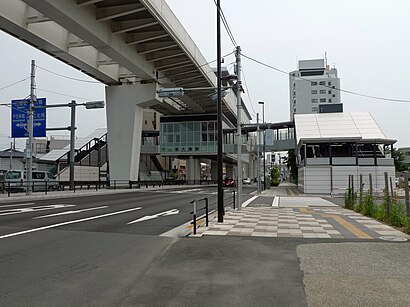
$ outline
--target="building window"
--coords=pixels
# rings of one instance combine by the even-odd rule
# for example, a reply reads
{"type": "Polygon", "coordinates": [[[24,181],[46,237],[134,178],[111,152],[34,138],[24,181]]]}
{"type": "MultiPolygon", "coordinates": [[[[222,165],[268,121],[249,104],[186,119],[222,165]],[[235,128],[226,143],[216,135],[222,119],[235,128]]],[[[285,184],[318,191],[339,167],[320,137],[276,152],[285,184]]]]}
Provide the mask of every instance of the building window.
{"type": "Polygon", "coordinates": [[[311,90],[311,94],[317,94],[317,90],[311,90]]]}
{"type": "Polygon", "coordinates": [[[328,102],[331,103],[332,101],[332,99],[328,99],[328,102]]]}
{"type": "Polygon", "coordinates": [[[318,99],[311,99],[312,104],[313,103],[317,103],[318,101],[318,99]]]}
{"type": "Polygon", "coordinates": [[[328,85],[329,86],[333,85],[332,84],[329,80],[328,85]]]}
{"type": "Polygon", "coordinates": [[[326,102],[326,98],[322,98],[321,97],[320,102],[326,102]]]}
{"type": "Polygon", "coordinates": [[[326,90],[320,90],[320,94],[326,94],[326,90]]]}
{"type": "Polygon", "coordinates": [[[332,94],[332,91],[330,90],[329,89],[328,94],[332,94]]]}
{"type": "Polygon", "coordinates": [[[317,112],[318,110],[318,108],[316,107],[312,107],[311,111],[312,109],[312,112],[317,112]]]}
{"type": "Polygon", "coordinates": [[[335,94],[333,94],[332,97],[335,97],[335,94]]]}
{"type": "Polygon", "coordinates": [[[320,80],[319,85],[325,85],[326,84],[325,81],[321,81],[320,80]]]}
{"type": "Polygon", "coordinates": [[[317,82],[311,82],[311,86],[317,86],[317,82]]]}

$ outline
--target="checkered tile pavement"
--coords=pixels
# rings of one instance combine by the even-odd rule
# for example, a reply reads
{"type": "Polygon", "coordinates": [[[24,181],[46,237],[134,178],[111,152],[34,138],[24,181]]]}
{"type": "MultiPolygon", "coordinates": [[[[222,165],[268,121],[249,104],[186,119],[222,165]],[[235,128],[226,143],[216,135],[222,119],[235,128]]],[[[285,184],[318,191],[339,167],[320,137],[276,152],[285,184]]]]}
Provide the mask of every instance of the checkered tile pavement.
{"type": "Polygon", "coordinates": [[[341,239],[346,238],[377,239],[381,236],[395,236],[408,238],[408,236],[397,230],[372,219],[346,209],[338,207],[334,207],[328,208],[324,207],[318,208],[311,207],[307,208],[284,208],[262,207],[248,207],[238,211],[231,211],[227,212],[224,218],[224,223],[212,223],[208,229],[200,231],[205,235],[259,236],[260,237],[288,237],[311,238],[336,238],[341,239]]]}

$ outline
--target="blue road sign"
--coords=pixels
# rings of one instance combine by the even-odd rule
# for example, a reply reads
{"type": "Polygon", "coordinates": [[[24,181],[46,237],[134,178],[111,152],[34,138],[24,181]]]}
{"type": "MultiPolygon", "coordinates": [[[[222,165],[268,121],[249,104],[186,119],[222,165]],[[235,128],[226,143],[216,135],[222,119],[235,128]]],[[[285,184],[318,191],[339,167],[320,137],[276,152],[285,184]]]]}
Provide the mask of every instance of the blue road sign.
{"type": "MultiPolygon", "coordinates": [[[[12,126],[12,138],[28,138],[28,119],[29,115],[28,113],[30,100],[26,99],[27,100],[12,100],[12,116],[11,120],[12,126]]],[[[37,98],[34,104],[33,129],[33,137],[46,137],[46,98],[37,98]]]]}

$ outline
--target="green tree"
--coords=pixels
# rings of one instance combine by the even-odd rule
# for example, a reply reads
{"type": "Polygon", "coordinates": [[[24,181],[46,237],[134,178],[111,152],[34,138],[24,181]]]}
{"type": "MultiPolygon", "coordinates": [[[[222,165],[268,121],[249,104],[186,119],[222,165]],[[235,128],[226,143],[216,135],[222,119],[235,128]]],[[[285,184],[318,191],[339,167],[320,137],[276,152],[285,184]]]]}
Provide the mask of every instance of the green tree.
{"type": "Polygon", "coordinates": [[[280,182],[280,171],[278,167],[277,166],[273,166],[271,170],[271,185],[274,186],[278,186],[280,182]]]}
{"type": "Polygon", "coordinates": [[[288,156],[284,159],[288,169],[289,169],[290,173],[290,181],[296,183],[297,183],[298,177],[298,167],[297,165],[295,151],[293,150],[289,150],[288,152],[288,156]]]}
{"type": "Polygon", "coordinates": [[[402,150],[394,148],[393,151],[394,158],[395,170],[399,172],[407,171],[408,169],[408,165],[405,163],[406,155],[402,150]]]}

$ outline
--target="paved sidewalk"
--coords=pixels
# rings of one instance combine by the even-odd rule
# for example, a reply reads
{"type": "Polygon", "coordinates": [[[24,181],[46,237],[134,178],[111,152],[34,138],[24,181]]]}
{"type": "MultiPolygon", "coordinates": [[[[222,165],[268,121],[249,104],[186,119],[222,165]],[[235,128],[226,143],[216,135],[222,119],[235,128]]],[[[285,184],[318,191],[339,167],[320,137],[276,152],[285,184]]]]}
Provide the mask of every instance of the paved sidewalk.
{"type": "Polygon", "coordinates": [[[214,218],[209,227],[198,228],[197,233],[201,235],[216,235],[264,237],[283,237],[331,239],[379,239],[405,241],[410,238],[409,236],[389,226],[350,210],[345,209],[319,197],[290,197],[270,196],[272,191],[264,191],[261,196],[256,197],[246,207],[239,210],[233,210],[226,212],[223,223],[218,223],[214,218]]]}

